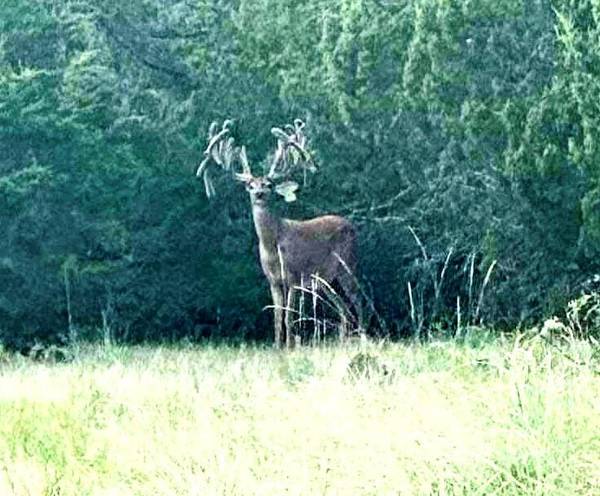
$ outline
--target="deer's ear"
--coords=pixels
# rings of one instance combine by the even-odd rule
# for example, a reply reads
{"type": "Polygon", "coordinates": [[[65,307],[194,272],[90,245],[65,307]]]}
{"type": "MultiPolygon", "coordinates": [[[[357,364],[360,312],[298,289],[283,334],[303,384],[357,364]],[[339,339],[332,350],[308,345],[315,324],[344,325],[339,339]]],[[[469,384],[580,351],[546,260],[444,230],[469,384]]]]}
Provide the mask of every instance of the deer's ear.
{"type": "Polygon", "coordinates": [[[282,196],[286,202],[294,202],[297,198],[295,193],[299,187],[298,183],[291,181],[287,181],[282,183],[275,186],[275,190],[278,194],[282,196]]]}

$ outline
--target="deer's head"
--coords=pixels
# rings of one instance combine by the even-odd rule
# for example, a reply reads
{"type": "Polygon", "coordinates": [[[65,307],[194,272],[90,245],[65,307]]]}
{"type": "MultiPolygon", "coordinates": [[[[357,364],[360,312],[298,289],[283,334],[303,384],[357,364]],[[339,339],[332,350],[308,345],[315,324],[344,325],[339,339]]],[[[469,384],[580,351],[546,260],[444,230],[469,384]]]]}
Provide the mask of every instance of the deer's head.
{"type": "Polygon", "coordinates": [[[260,176],[259,177],[249,176],[251,177],[237,178],[244,183],[245,187],[249,194],[253,205],[264,205],[268,200],[276,186],[268,177],[260,176]]]}
{"type": "Polygon", "coordinates": [[[271,159],[271,163],[267,174],[257,176],[252,173],[248,160],[245,145],[239,148],[233,146],[233,138],[229,137],[231,120],[225,121],[221,130],[217,132],[218,127],[216,123],[211,124],[209,131],[209,143],[204,153],[205,157],[196,174],[204,178],[206,192],[209,197],[215,192],[208,174],[208,164],[212,161],[221,166],[224,170],[233,172],[235,179],[243,183],[250,196],[252,204],[260,206],[266,204],[273,191],[289,202],[296,200],[296,192],[299,187],[298,183],[290,179],[292,172],[300,166],[304,169],[312,172],[316,170],[310,154],[306,148],[306,138],[303,132],[305,124],[300,119],[296,119],[293,125],[286,125],[284,129],[276,127],[272,128],[271,132],[277,139],[277,147],[271,159]],[[233,165],[237,161],[241,166],[241,171],[235,171],[233,165]]]}

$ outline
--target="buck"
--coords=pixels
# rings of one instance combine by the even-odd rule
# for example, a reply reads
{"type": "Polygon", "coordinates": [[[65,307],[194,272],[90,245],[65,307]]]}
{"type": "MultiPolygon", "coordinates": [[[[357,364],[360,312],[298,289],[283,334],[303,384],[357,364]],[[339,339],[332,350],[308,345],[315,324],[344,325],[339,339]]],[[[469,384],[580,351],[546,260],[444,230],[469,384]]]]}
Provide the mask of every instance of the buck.
{"type": "MultiPolygon", "coordinates": [[[[299,291],[305,290],[304,283],[314,276],[330,285],[336,282],[358,314],[356,286],[353,274],[356,265],[355,246],[355,230],[347,219],[332,214],[302,221],[281,218],[272,211],[271,204],[274,193],[281,195],[287,201],[294,201],[299,184],[289,178],[297,168],[314,171],[314,164],[306,147],[306,139],[303,131],[304,123],[298,119],[293,124],[282,128],[273,128],[272,133],[277,139],[277,146],[267,174],[260,176],[253,175],[248,161],[245,147],[237,148],[233,146],[233,138],[229,137],[231,121],[226,121],[219,133],[215,122],[209,128],[209,143],[204,153],[205,157],[197,171],[197,176],[203,176],[208,197],[215,192],[206,167],[211,161],[232,172],[237,180],[243,183],[249,194],[253,220],[259,244],[260,261],[264,274],[269,282],[274,312],[274,340],[277,347],[292,345],[295,306],[299,291]],[[242,167],[241,172],[233,171],[233,164],[236,160],[242,167]]],[[[339,337],[343,340],[347,332],[347,323],[343,314],[339,337]]]]}

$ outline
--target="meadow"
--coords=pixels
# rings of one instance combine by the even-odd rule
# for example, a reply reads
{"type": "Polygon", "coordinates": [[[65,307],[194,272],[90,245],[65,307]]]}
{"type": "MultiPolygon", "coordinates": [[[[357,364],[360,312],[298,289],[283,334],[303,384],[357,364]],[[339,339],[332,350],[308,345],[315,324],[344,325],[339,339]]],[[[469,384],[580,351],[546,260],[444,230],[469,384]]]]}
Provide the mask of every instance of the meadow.
{"type": "Polygon", "coordinates": [[[536,334],[492,338],[479,332],[462,339],[416,343],[356,342],[341,346],[304,347],[287,353],[266,347],[198,345],[128,347],[75,345],[68,361],[37,360],[0,352],[0,495],[404,495],[600,495],[600,352],[597,344],[573,339],[548,340],[536,334]]]}

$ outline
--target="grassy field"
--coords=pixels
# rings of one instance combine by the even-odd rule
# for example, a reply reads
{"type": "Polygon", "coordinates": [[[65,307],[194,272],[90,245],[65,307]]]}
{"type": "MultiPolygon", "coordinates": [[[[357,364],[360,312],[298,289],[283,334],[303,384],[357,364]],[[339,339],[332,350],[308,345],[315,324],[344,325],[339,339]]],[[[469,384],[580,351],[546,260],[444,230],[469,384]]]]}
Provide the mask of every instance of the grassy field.
{"type": "Polygon", "coordinates": [[[600,495],[600,351],[589,343],[574,341],[550,344],[538,337],[424,344],[356,344],[343,347],[305,348],[288,353],[253,347],[103,347],[75,349],[72,362],[51,364],[0,353],[0,495],[405,495],[600,495]]]}

